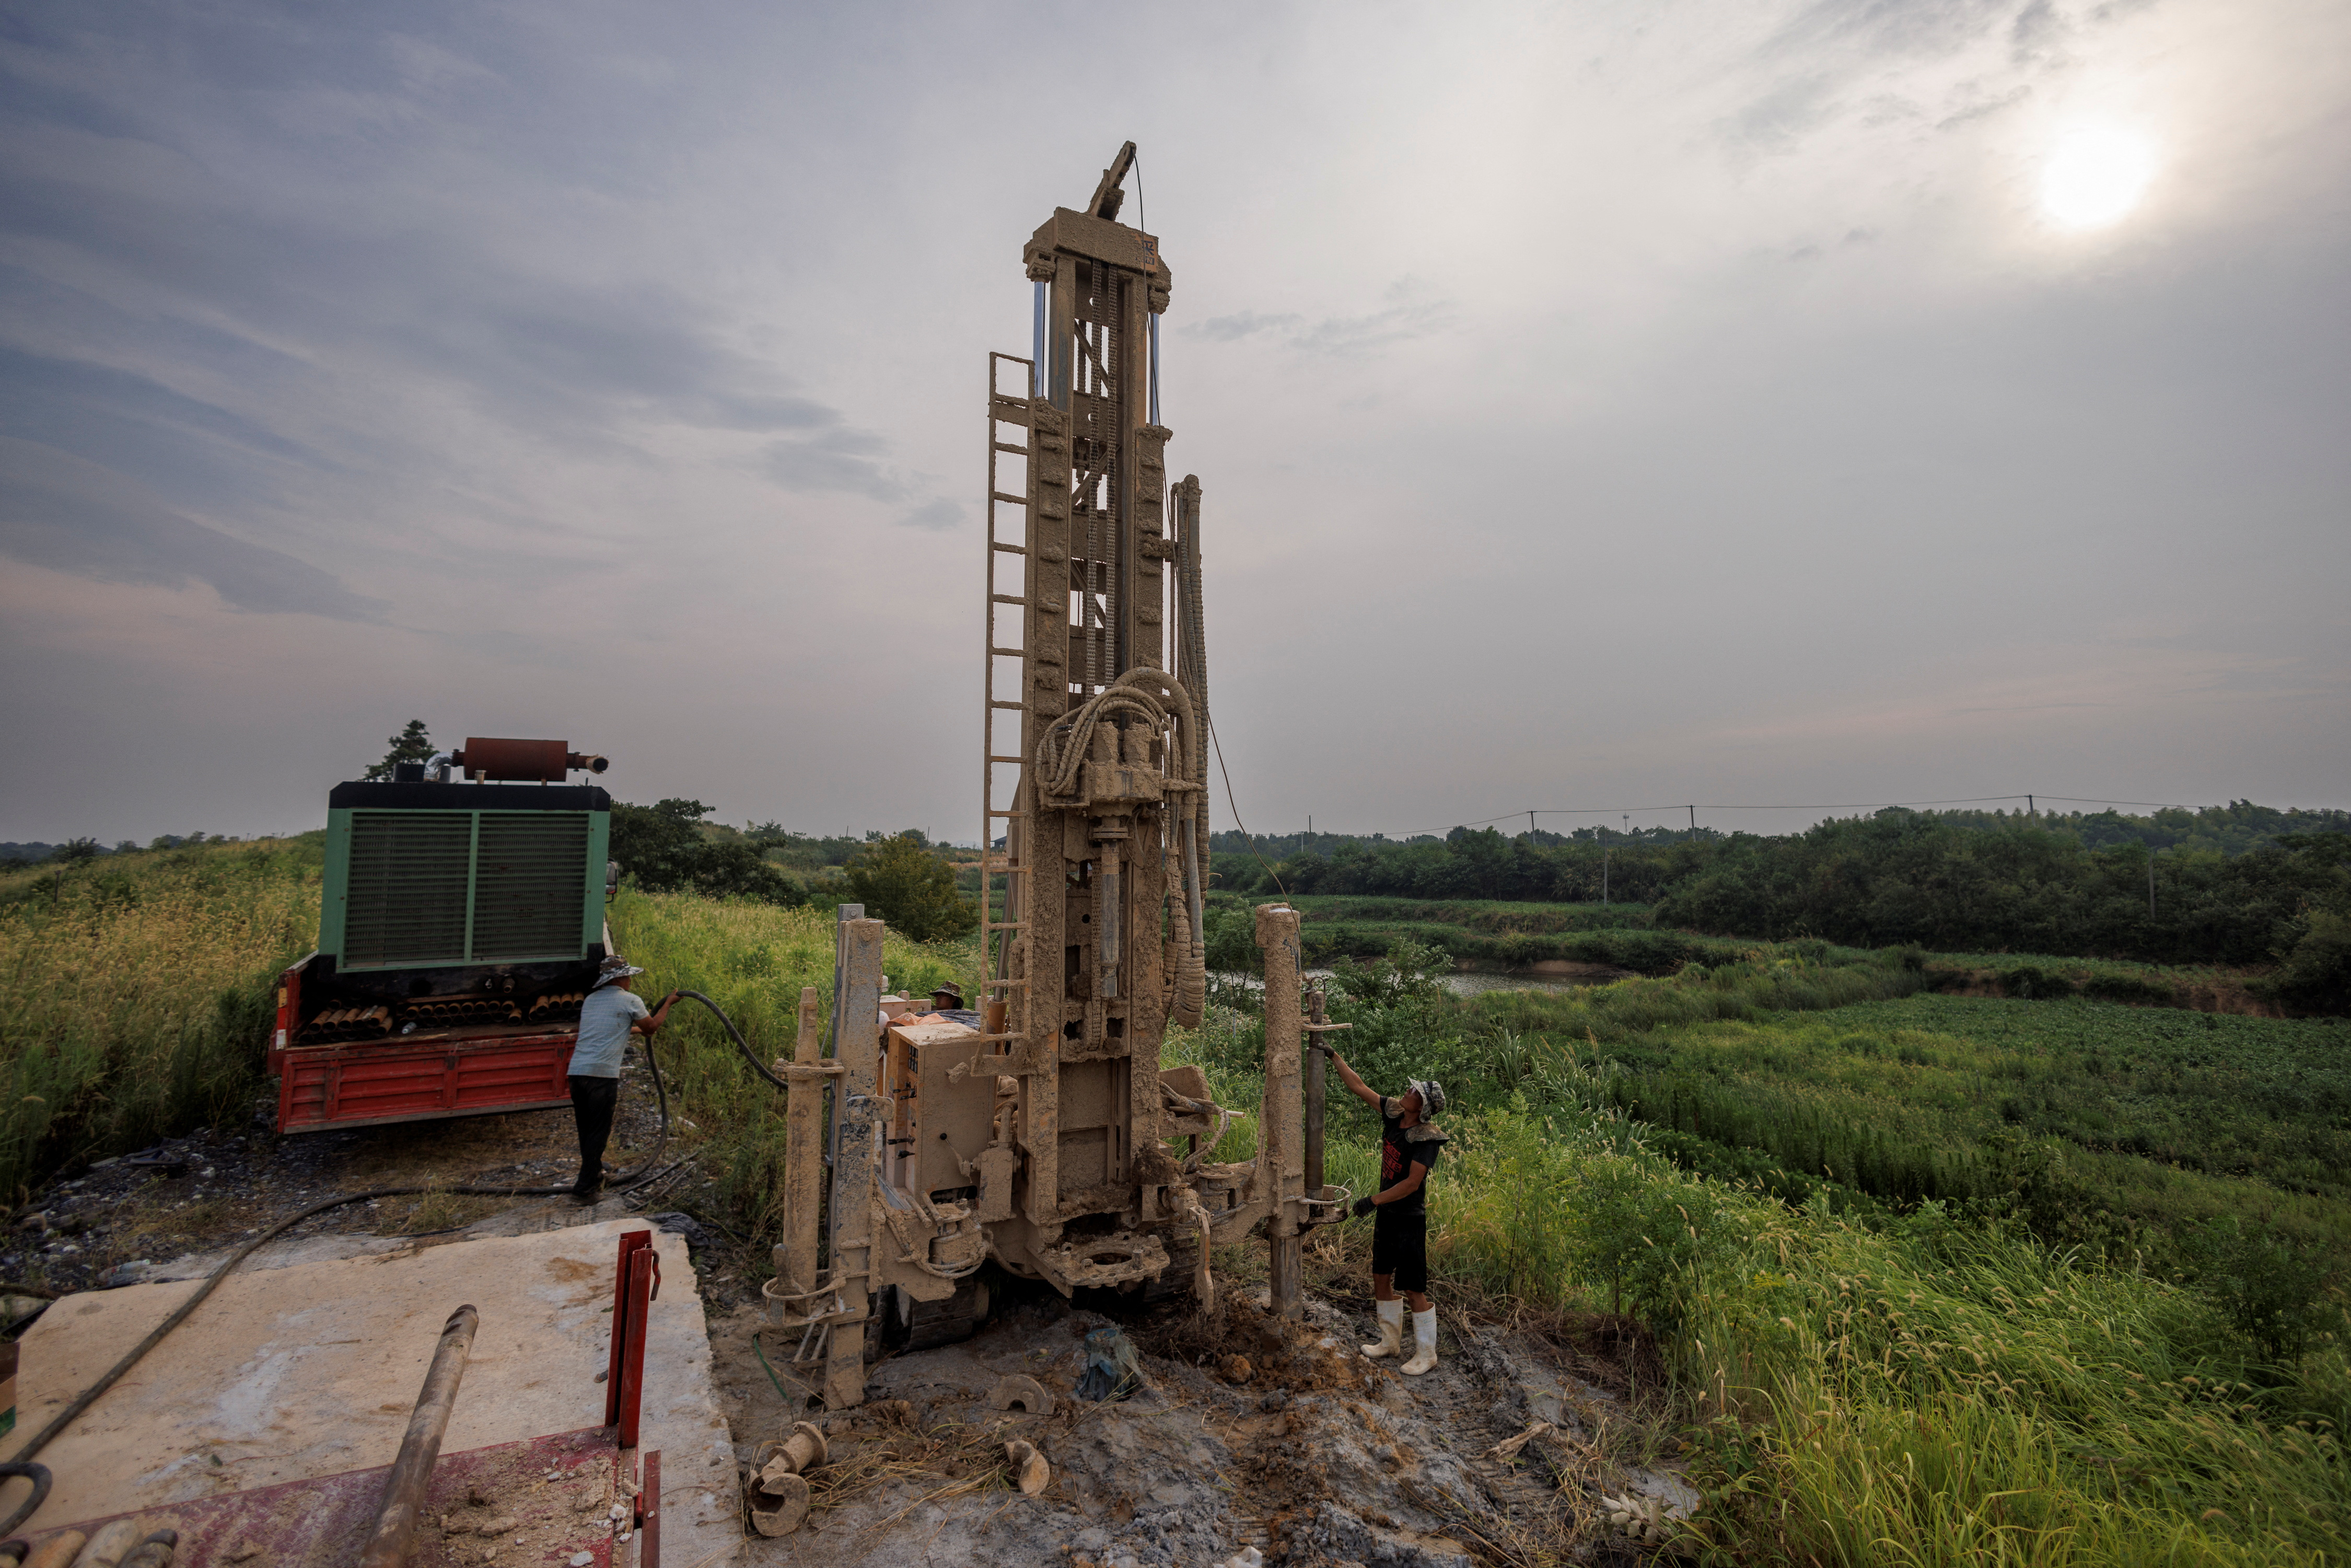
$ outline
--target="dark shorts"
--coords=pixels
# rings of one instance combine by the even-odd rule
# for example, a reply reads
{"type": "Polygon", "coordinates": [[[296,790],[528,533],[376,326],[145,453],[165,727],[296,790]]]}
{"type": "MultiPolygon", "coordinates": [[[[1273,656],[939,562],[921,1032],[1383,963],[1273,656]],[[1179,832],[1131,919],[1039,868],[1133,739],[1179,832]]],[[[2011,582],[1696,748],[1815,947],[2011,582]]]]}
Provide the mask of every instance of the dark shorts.
{"type": "Polygon", "coordinates": [[[1373,1247],[1372,1270],[1374,1275],[1393,1275],[1391,1285],[1395,1291],[1415,1293],[1426,1293],[1428,1281],[1426,1258],[1425,1213],[1395,1213],[1384,1207],[1375,1210],[1373,1247]]]}

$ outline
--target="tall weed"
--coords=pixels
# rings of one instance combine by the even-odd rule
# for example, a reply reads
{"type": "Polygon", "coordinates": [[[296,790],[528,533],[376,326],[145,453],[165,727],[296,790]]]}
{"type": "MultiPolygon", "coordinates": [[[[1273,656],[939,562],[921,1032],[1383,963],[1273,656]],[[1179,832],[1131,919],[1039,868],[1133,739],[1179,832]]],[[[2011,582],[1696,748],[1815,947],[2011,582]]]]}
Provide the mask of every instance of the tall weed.
{"type": "Polygon", "coordinates": [[[0,909],[0,1195],[16,1196],[67,1163],[114,1154],[236,1113],[256,1090],[275,1009],[274,977],[313,946],[322,858],[314,840],[272,841],[106,857],[61,876],[15,879],[0,909]]]}

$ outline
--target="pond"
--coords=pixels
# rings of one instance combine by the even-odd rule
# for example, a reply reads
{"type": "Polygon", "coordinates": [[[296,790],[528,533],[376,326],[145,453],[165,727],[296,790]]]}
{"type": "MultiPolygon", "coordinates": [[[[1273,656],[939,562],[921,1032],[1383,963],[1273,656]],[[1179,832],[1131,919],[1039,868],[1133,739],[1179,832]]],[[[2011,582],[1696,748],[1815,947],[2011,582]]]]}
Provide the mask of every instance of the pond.
{"type": "MultiPolygon", "coordinates": [[[[1440,977],[1452,994],[1466,998],[1498,990],[1563,991],[1629,977],[1631,972],[1603,965],[1550,961],[1531,969],[1501,971],[1457,970],[1440,977]]],[[[1218,984],[1258,988],[1261,983],[1254,975],[1220,973],[1212,977],[1218,984]]],[[[1328,967],[1306,970],[1308,984],[1328,977],[1332,973],[1328,967]]]]}

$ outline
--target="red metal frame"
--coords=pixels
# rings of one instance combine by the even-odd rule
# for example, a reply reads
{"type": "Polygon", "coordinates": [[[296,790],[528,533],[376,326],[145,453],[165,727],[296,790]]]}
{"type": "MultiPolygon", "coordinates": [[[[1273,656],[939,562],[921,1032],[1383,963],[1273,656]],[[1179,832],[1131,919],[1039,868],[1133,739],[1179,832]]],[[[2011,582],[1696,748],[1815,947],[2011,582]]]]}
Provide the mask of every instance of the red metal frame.
{"type": "Polygon", "coordinates": [[[272,1053],[279,1080],[277,1131],[287,1133],[515,1111],[554,1109],[569,1105],[567,1067],[577,1040],[575,1031],[415,1038],[294,1048],[272,1053]]]}
{"type": "MultiPolygon", "coordinates": [[[[111,1518],[138,1518],[143,1530],[168,1526],[180,1533],[172,1568],[254,1568],[257,1563],[303,1564],[352,1563],[381,1513],[387,1466],[152,1505],[131,1514],[39,1527],[26,1533],[37,1549],[69,1528],[89,1536],[111,1518]]],[[[600,1529],[604,1514],[557,1513],[559,1493],[537,1484],[548,1471],[583,1478],[595,1469],[611,1478],[623,1474],[607,1428],[590,1428],[440,1455],[428,1490],[424,1512],[434,1515],[465,1507],[471,1487],[515,1501],[515,1511],[534,1525],[557,1518],[577,1535],[550,1563],[559,1564],[575,1550],[590,1552],[594,1568],[619,1568],[625,1559],[619,1542],[600,1529]]],[[[413,1562],[417,1568],[455,1568],[459,1555],[456,1540],[423,1531],[413,1562]]],[[[639,1559],[638,1568],[658,1568],[650,1550],[639,1559]]]]}
{"type": "Polygon", "coordinates": [[[281,973],[277,994],[277,1001],[276,1020],[267,1055],[266,1070],[273,1074],[282,1071],[281,1061],[298,1027],[301,972],[318,955],[314,952],[281,973]]]}
{"type": "Polygon", "coordinates": [[[645,1340],[649,1304],[659,1296],[659,1260],[652,1230],[625,1232],[618,1238],[614,1303],[607,1377],[606,1424],[620,1428],[619,1446],[624,1449],[636,1448],[641,1416],[645,1340]]]}

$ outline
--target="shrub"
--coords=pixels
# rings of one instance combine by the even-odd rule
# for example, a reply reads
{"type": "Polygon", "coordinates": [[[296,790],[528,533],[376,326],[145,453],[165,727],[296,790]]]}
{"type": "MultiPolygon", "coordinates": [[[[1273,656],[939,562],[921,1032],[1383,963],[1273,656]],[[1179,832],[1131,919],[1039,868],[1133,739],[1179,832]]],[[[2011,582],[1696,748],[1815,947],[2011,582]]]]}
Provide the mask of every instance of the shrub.
{"type": "Polygon", "coordinates": [[[2299,1009],[2337,1013],[2351,1009],[2351,915],[2320,908],[2305,915],[2294,944],[2282,954],[2283,965],[2261,988],[2268,996],[2299,1009]]]}
{"type": "Polygon", "coordinates": [[[2043,999],[2068,997],[2074,993],[2074,984],[2063,975],[2029,965],[2022,965],[2002,972],[1999,977],[2000,988],[2003,996],[2027,999],[2043,999]]]}
{"type": "Polygon", "coordinates": [[[695,800],[666,799],[649,808],[615,801],[611,813],[611,856],[639,888],[652,892],[692,891],[714,897],[745,896],[787,906],[803,904],[807,897],[787,874],[764,862],[757,846],[744,839],[706,837],[698,825],[712,809],[695,800]]]}
{"type": "Polygon", "coordinates": [[[2340,1316],[2340,1309],[2327,1300],[2323,1289],[2328,1270],[2315,1251],[2297,1246],[2263,1225],[2249,1230],[2236,1215],[2212,1218],[2186,1239],[2184,1249],[2197,1265],[2197,1285],[2219,1305],[2238,1331],[2254,1341],[2273,1364],[2286,1365],[2301,1359],[2321,1325],[2340,1316]]]}
{"type": "Polygon", "coordinates": [[[872,843],[851,858],[843,874],[848,901],[864,904],[869,915],[879,916],[912,941],[927,943],[953,939],[972,931],[979,922],[977,904],[960,894],[952,868],[911,834],[901,834],[872,843]]]}

